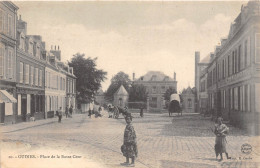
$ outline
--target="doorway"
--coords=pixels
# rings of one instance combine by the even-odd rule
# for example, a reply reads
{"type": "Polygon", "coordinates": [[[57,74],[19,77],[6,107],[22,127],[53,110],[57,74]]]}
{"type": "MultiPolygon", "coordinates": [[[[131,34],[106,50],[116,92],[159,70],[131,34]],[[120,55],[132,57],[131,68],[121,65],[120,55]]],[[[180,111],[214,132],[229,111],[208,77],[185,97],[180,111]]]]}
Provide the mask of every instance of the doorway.
{"type": "Polygon", "coordinates": [[[25,121],[26,121],[27,107],[27,98],[26,94],[24,95],[22,95],[21,98],[21,110],[22,120],[25,121]]]}

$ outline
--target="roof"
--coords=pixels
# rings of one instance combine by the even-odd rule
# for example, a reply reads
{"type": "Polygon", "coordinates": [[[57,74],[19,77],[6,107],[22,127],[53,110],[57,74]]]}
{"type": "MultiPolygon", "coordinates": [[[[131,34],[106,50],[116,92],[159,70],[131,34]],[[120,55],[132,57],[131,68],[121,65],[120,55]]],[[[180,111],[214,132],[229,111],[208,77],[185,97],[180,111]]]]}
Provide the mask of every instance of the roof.
{"type": "Polygon", "coordinates": [[[208,55],[201,60],[200,63],[210,63],[211,58],[209,53],[208,55]]]}
{"type": "Polygon", "coordinates": [[[101,88],[97,91],[96,95],[103,95],[104,93],[102,89],[101,88]]]}
{"type": "Polygon", "coordinates": [[[194,94],[194,92],[191,88],[190,85],[188,88],[183,90],[182,94],[194,94]]]}
{"type": "Polygon", "coordinates": [[[140,81],[174,81],[173,79],[163,73],[159,71],[151,71],[147,72],[144,76],[142,76],[137,80],[140,81]]]}
{"type": "Polygon", "coordinates": [[[121,85],[118,90],[113,94],[116,95],[128,95],[128,93],[124,87],[125,86],[121,85]]]}

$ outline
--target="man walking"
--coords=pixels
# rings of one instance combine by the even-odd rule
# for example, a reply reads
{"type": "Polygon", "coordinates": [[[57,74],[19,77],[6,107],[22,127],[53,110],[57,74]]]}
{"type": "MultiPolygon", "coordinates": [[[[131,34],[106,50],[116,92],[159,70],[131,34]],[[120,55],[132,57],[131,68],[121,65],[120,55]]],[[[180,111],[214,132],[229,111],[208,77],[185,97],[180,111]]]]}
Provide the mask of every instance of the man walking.
{"type": "Polygon", "coordinates": [[[60,109],[58,111],[58,122],[61,123],[62,115],[62,109],[61,111],[62,107],[60,107],[60,109]]]}

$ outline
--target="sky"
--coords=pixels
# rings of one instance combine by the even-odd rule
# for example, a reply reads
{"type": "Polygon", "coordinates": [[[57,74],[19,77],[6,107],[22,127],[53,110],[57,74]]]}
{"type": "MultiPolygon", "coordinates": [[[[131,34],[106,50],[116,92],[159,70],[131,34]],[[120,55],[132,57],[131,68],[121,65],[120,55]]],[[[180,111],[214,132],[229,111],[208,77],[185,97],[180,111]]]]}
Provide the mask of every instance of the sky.
{"type": "Polygon", "coordinates": [[[108,73],[107,80],[101,85],[104,91],[108,88],[112,76],[121,71],[127,73],[131,79],[134,72],[137,78],[145,74],[149,71],[160,71],[172,78],[175,71],[177,78],[177,90],[180,91],[184,88],[190,87],[194,87],[195,67],[195,51],[200,51],[201,60],[210,53],[214,51],[216,45],[220,43],[221,38],[227,37],[229,30],[231,24],[241,11],[241,5],[247,3],[244,1],[138,1],[125,1],[121,2],[113,1],[106,2],[102,1],[58,1],[54,2],[46,1],[13,1],[19,8],[18,13],[27,24],[27,35],[41,35],[46,44],[46,49],[50,49],[52,45],[59,45],[61,52],[62,61],[66,62],[72,58],[74,53],[83,53],[88,57],[94,58],[98,57],[97,64],[97,68],[102,69],[108,73]]]}

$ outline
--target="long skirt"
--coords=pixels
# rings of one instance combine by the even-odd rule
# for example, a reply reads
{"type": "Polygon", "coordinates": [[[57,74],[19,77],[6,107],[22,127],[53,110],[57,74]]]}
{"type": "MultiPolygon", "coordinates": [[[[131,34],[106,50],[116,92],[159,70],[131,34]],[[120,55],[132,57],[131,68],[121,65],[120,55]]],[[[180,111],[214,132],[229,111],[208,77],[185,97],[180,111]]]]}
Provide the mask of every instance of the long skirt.
{"type": "Polygon", "coordinates": [[[227,144],[226,137],[224,136],[216,136],[215,143],[215,152],[219,154],[222,153],[226,153],[226,142],[227,144]]]}
{"type": "Polygon", "coordinates": [[[123,156],[131,158],[132,157],[137,157],[138,153],[137,146],[137,144],[133,143],[125,143],[127,144],[123,144],[121,147],[121,150],[123,154],[123,156]]]}

